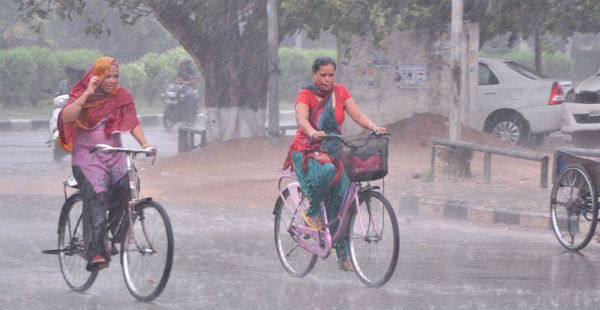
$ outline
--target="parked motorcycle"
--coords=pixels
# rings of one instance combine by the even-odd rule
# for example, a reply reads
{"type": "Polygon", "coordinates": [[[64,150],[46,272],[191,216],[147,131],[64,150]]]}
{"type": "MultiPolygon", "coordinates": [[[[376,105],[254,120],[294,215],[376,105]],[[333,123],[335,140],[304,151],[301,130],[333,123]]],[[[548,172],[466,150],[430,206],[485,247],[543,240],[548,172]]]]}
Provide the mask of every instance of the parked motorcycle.
{"type": "Polygon", "coordinates": [[[62,161],[63,157],[69,153],[65,152],[58,143],[58,138],[59,134],[57,126],[58,118],[60,112],[62,108],[67,102],[69,98],[68,94],[55,96],[51,103],[56,107],[52,111],[49,122],[50,138],[49,143],[52,148],[54,161],[62,161]]]}
{"type": "Polygon", "coordinates": [[[198,97],[199,99],[198,91],[187,85],[180,83],[172,83],[167,88],[166,92],[162,94],[165,109],[163,115],[163,124],[166,129],[171,129],[177,122],[183,122],[189,125],[195,125],[198,111],[198,97]]]}

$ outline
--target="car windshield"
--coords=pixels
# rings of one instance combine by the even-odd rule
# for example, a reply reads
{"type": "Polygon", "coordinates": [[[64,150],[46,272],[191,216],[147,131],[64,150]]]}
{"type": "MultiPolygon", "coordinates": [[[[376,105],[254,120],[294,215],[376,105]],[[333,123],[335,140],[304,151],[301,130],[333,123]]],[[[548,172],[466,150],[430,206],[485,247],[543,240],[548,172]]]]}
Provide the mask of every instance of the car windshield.
{"type": "Polygon", "coordinates": [[[530,79],[537,80],[545,78],[545,77],[539,74],[533,72],[535,71],[533,70],[528,67],[513,61],[507,61],[505,62],[504,62],[508,67],[512,69],[526,77],[530,79]]]}

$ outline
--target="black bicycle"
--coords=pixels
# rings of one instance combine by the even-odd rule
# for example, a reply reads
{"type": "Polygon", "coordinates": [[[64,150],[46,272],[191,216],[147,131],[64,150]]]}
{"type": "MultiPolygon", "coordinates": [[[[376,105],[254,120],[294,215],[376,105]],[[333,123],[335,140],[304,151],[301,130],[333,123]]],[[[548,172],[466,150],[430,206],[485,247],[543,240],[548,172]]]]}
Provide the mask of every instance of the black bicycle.
{"type": "MultiPolygon", "coordinates": [[[[138,174],[134,164],[134,160],[138,154],[153,156],[152,150],[146,150],[118,148],[102,144],[98,144],[89,152],[121,152],[127,155],[126,159],[131,191],[131,198],[127,204],[119,207],[115,216],[109,217],[105,241],[113,250],[120,243],[120,251],[111,250],[113,255],[120,254],[120,260],[125,282],[131,294],[140,301],[150,301],[159,296],[165,287],[169,278],[173,261],[174,243],[171,223],[163,207],[149,197],[139,197],[140,189],[140,183],[138,174]]],[[[68,286],[75,291],[82,292],[90,288],[98,275],[98,271],[87,272],[86,268],[87,262],[83,238],[83,227],[82,218],[83,204],[81,196],[78,191],[67,197],[67,188],[79,188],[74,178],[70,177],[64,184],[65,202],[61,210],[58,227],[58,249],[43,252],[49,254],[58,254],[62,274],[68,286]]]]}

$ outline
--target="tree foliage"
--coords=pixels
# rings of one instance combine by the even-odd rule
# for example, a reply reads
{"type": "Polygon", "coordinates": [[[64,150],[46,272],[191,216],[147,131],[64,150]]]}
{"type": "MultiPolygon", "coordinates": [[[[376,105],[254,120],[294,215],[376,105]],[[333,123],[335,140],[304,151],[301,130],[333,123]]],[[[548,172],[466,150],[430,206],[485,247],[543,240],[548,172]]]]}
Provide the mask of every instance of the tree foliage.
{"type": "MultiPolygon", "coordinates": [[[[116,9],[120,20],[127,24],[139,22],[140,18],[152,14],[183,46],[194,59],[203,72],[206,92],[205,103],[207,107],[224,111],[233,108],[243,109],[261,112],[266,107],[267,65],[266,0],[104,0],[107,5],[116,9]]],[[[377,44],[392,31],[415,28],[424,29],[446,25],[450,22],[451,0],[279,0],[279,32],[280,40],[286,35],[295,33],[301,29],[306,30],[310,38],[316,38],[324,30],[329,30],[343,41],[348,39],[348,34],[372,36],[377,44]]],[[[598,31],[600,5],[597,0],[465,0],[465,19],[480,23],[480,43],[500,34],[511,33],[514,38],[547,33],[566,37],[576,31],[598,31]]],[[[98,35],[111,30],[110,26],[102,16],[88,10],[92,0],[14,0],[30,22],[41,24],[53,13],[70,20],[76,15],[86,16],[88,26],[86,32],[98,35]]],[[[215,129],[209,127],[209,137],[216,132],[231,132],[248,126],[240,115],[209,115],[209,124],[217,124],[215,129]]],[[[257,117],[249,121],[254,128],[248,135],[258,135],[265,118],[257,117]]],[[[218,133],[217,139],[243,136],[247,133],[234,132],[224,134],[218,133]]]]}

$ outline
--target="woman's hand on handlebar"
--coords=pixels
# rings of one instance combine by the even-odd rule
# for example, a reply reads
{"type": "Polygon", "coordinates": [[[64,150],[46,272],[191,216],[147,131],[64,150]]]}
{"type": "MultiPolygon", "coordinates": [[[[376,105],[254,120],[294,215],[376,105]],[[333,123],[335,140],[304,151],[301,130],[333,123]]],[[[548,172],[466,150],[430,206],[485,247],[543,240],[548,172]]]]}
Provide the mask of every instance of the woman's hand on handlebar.
{"type": "Polygon", "coordinates": [[[142,149],[149,151],[152,151],[152,155],[147,154],[149,155],[146,156],[156,156],[157,152],[158,152],[157,147],[152,145],[146,144],[142,146],[142,149]]]}
{"type": "Polygon", "coordinates": [[[314,140],[322,140],[326,135],[327,134],[323,131],[313,131],[310,135],[311,139],[314,140]]]}
{"type": "Polygon", "coordinates": [[[368,129],[377,134],[387,134],[387,129],[384,127],[380,127],[376,125],[373,123],[372,122],[368,129]]]}
{"type": "Polygon", "coordinates": [[[374,132],[378,134],[386,134],[388,133],[386,128],[384,127],[382,127],[374,126],[372,130],[374,132]]]}

